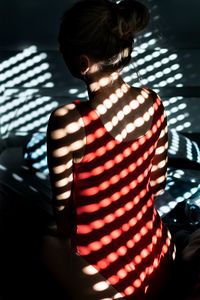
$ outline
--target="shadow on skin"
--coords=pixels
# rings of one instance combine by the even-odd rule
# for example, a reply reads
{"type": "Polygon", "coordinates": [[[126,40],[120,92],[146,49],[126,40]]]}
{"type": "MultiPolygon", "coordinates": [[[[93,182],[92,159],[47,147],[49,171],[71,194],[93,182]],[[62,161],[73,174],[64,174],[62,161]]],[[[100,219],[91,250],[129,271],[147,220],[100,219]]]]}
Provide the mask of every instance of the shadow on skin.
{"type": "Polygon", "coordinates": [[[42,260],[53,277],[63,291],[67,298],[67,299],[74,300],[80,299],[83,300],[101,300],[124,299],[120,295],[109,283],[95,268],[90,265],[81,257],[73,251],[72,251],[70,246],[70,242],[64,239],[59,238],[51,236],[46,236],[43,241],[43,246],[41,254],[42,260]]]}

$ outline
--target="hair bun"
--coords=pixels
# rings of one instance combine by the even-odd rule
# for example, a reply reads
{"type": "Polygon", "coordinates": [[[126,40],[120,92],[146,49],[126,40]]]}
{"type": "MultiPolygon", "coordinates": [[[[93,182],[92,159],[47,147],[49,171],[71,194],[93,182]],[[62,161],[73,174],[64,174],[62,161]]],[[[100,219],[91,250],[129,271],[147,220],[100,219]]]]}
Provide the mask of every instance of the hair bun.
{"type": "Polygon", "coordinates": [[[144,29],[147,25],[149,21],[149,11],[147,7],[141,3],[137,1],[133,0],[122,0],[122,1],[117,4],[116,3],[117,19],[117,25],[114,29],[113,27],[113,32],[118,35],[121,39],[125,39],[126,40],[133,38],[136,34],[144,29]]]}

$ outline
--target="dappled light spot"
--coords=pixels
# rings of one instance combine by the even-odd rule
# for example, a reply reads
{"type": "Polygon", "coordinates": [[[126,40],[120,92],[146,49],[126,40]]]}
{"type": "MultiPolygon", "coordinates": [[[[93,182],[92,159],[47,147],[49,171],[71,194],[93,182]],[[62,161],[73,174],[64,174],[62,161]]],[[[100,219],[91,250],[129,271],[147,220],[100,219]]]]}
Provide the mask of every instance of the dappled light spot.
{"type": "Polygon", "coordinates": [[[69,179],[67,178],[65,178],[60,180],[56,182],[55,183],[55,187],[63,187],[67,185],[69,181],[69,179]]]}
{"type": "Polygon", "coordinates": [[[94,196],[95,195],[99,192],[99,188],[97,187],[94,187],[90,188],[84,191],[84,195],[90,196],[94,196]]]}
{"type": "Polygon", "coordinates": [[[114,297],[113,299],[121,299],[122,296],[123,298],[123,293],[117,293],[114,297]]]}
{"type": "Polygon", "coordinates": [[[92,232],[93,228],[90,226],[86,225],[82,225],[78,227],[78,232],[81,234],[87,234],[91,232],[92,232]]]}
{"type": "Polygon", "coordinates": [[[143,258],[139,255],[135,257],[134,261],[136,265],[141,263],[142,259],[143,258]]]}
{"type": "MultiPolygon", "coordinates": [[[[113,185],[114,184],[115,184],[120,180],[121,176],[120,177],[121,173],[120,175],[116,175],[110,178],[112,179],[109,180],[109,184],[113,185]]],[[[126,175],[125,174],[125,176],[126,176],[126,175]]]]}
{"type": "Polygon", "coordinates": [[[77,250],[79,254],[83,255],[81,256],[86,256],[90,254],[91,251],[90,251],[88,247],[85,247],[79,246],[78,250],[77,250]]]}
{"type": "Polygon", "coordinates": [[[61,166],[57,166],[53,168],[53,170],[55,174],[59,174],[63,173],[66,169],[66,165],[59,165],[61,166]]]}
{"type": "Polygon", "coordinates": [[[107,224],[111,223],[115,220],[115,216],[114,213],[112,213],[108,215],[104,218],[105,223],[107,224]]]}
{"type": "Polygon", "coordinates": [[[114,275],[110,277],[109,277],[108,281],[109,279],[109,281],[113,286],[117,284],[120,280],[119,276],[118,275],[114,275]]]}
{"type": "Polygon", "coordinates": [[[126,296],[127,295],[128,296],[134,293],[135,288],[132,286],[130,286],[126,288],[124,292],[126,296]]]}
{"type": "MultiPolygon", "coordinates": [[[[120,237],[121,233],[122,233],[121,229],[117,229],[113,231],[112,230],[111,234],[110,234],[113,239],[118,239],[116,238],[120,237]]],[[[119,256],[119,253],[118,254],[119,256]]]]}
{"type": "Polygon", "coordinates": [[[133,240],[129,240],[129,242],[128,240],[126,244],[127,248],[129,248],[130,249],[134,247],[135,244],[133,240]]]}
{"type": "Polygon", "coordinates": [[[101,191],[106,190],[109,186],[109,181],[104,181],[103,183],[99,185],[99,191],[101,191]]]}
{"type": "Polygon", "coordinates": [[[145,99],[142,95],[138,95],[137,98],[137,100],[139,104],[143,104],[145,100],[145,99]]]}
{"type": "Polygon", "coordinates": [[[152,239],[152,244],[156,244],[158,239],[157,236],[153,236],[152,239]]]}
{"type": "Polygon", "coordinates": [[[107,77],[105,77],[101,79],[100,78],[99,83],[100,87],[104,87],[108,85],[110,82],[109,78],[107,77]]]}
{"type": "Polygon", "coordinates": [[[160,183],[164,182],[166,178],[163,176],[160,177],[156,179],[158,180],[153,180],[151,181],[151,185],[152,187],[155,186],[160,183]]]}
{"type": "Polygon", "coordinates": [[[112,169],[112,168],[114,165],[114,160],[110,160],[108,161],[104,164],[104,168],[105,170],[112,169]]]}
{"type": "Polygon", "coordinates": [[[109,264],[109,261],[105,258],[106,259],[102,259],[100,262],[99,261],[97,265],[100,270],[104,270],[108,268],[109,264]]]}
{"type": "Polygon", "coordinates": [[[129,220],[129,224],[132,228],[133,227],[136,225],[137,221],[137,217],[134,217],[129,220]]]}
{"type": "Polygon", "coordinates": [[[22,177],[15,173],[12,173],[12,177],[17,181],[19,182],[23,182],[24,180],[22,177]]]}
{"type": "Polygon", "coordinates": [[[119,198],[120,200],[121,194],[120,192],[117,192],[112,195],[110,196],[112,197],[110,197],[113,202],[117,201],[119,198]]]}
{"type": "Polygon", "coordinates": [[[122,269],[117,272],[117,276],[121,279],[123,279],[127,276],[128,272],[126,270],[122,269]]]}
{"type": "Polygon", "coordinates": [[[112,243],[112,240],[110,236],[108,235],[106,236],[105,236],[101,238],[101,243],[104,245],[108,245],[111,241],[112,243]]]}
{"type": "Polygon", "coordinates": [[[133,239],[135,243],[139,242],[141,240],[141,236],[138,232],[134,237],[133,239]]]}
{"type": "Polygon", "coordinates": [[[94,285],[93,288],[95,291],[103,291],[107,289],[108,289],[109,286],[107,282],[105,281],[101,281],[103,282],[99,282],[94,285]]]}
{"type": "Polygon", "coordinates": [[[136,100],[132,100],[129,105],[130,105],[130,106],[132,110],[136,110],[139,106],[139,104],[136,100]]]}
{"type": "Polygon", "coordinates": [[[83,212],[87,213],[87,212],[91,213],[97,211],[99,209],[99,205],[97,204],[90,204],[88,205],[83,207],[79,207],[77,210],[77,215],[82,214],[83,212]]]}
{"type": "Polygon", "coordinates": [[[116,145],[114,141],[109,141],[106,145],[106,147],[107,151],[111,151],[113,148],[114,150],[114,148],[116,145]]]}
{"type": "Polygon", "coordinates": [[[114,252],[110,253],[107,257],[107,258],[111,263],[117,260],[118,258],[118,254],[114,252]]]}
{"type": "Polygon", "coordinates": [[[147,257],[149,255],[149,251],[147,249],[143,249],[141,252],[141,254],[140,254],[143,259],[147,257]]]}
{"type": "Polygon", "coordinates": [[[95,241],[97,242],[94,242],[88,245],[89,249],[93,252],[93,251],[97,251],[97,250],[101,249],[102,245],[103,244],[99,241],[95,241]]]}
{"type": "Polygon", "coordinates": [[[63,193],[59,195],[57,195],[57,200],[63,200],[67,199],[70,195],[70,191],[63,193]]]}
{"type": "Polygon", "coordinates": [[[53,156],[56,157],[62,157],[67,155],[68,153],[69,155],[69,151],[70,151],[68,147],[63,147],[58,149],[57,148],[54,152],[53,150],[53,156]]]}
{"type": "Polygon", "coordinates": [[[83,148],[84,144],[84,143],[83,139],[82,141],[77,141],[71,144],[70,149],[70,151],[73,151],[71,152],[76,151],[83,148]]]}
{"type": "Polygon", "coordinates": [[[133,284],[133,285],[135,288],[139,288],[141,285],[141,281],[142,280],[138,279],[134,281],[133,284]]]}
{"type": "Polygon", "coordinates": [[[93,229],[98,229],[102,228],[105,224],[106,223],[102,220],[97,220],[91,223],[93,229]]]}
{"type": "Polygon", "coordinates": [[[158,258],[155,258],[154,262],[153,263],[154,268],[157,268],[159,264],[159,262],[158,258]]]}
{"type": "Polygon", "coordinates": [[[168,246],[166,245],[167,244],[163,245],[162,249],[162,253],[165,254],[166,254],[168,250],[168,246]]]}
{"type": "Polygon", "coordinates": [[[100,157],[102,156],[106,153],[107,149],[106,146],[102,146],[101,148],[97,149],[96,154],[99,158],[100,157]]]}
{"type": "Polygon", "coordinates": [[[66,136],[66,134],[65,130],[61,129],[56,130],[51,132],[51,137],[53,140],[57,140],[61,139],[66,136]]]}
{"type": "Polygon", "coordinates": [[[90,266],[87,266],[82,269],[83,273],[87,274],[88,275],[94,275],[98,273],[97,269],[95,269],[92,265],[88,265],[90,266]]]}
{"type": "Polygon", "coordinates": [[[46,180],[46,178],[47,178],[45,174],[41,172],[36,172],[36,177],[40,178],[42,180],[46,180]]]}
{"type": "Polygon", "coordinates": [[[6,171],[7,169],[4,165],[0,164],[0,170],[2,171],[6,171]]]}
{"type": "Polygon", "coordinates": [[[124,256],[127,252],[127,248],[124,246],[120,247],[117,251],[117,254],[120,256],[124,256]]]}

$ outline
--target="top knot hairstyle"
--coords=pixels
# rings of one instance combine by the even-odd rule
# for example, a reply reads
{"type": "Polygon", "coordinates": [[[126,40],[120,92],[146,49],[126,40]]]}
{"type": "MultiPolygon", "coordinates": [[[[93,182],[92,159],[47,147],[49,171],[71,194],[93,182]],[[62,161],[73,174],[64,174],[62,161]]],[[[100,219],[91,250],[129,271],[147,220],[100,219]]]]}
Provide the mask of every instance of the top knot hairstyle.
{"type": "Polygon", "coordinates": [[[124,66],[130,62],[134,38],[136,34],[144,29],[148,25],[149,19],[149,12],[146,6],[137,1],[131,0],[123,0],[117,4],[108,0],[83,0],[76,3],[64,13],[61,21],[58,39],[60,50],[67,64],[72,57],[74,57],[83,54],[87,55],[96,61],[101,63],[102,70],[115,70],[124,66]]]}

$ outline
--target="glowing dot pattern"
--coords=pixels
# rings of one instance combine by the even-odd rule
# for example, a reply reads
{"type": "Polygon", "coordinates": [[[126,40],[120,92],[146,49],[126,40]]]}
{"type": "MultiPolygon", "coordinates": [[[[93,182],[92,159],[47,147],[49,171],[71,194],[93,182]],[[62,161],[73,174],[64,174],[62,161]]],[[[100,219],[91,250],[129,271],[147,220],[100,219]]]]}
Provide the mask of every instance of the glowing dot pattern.
{"type": "MultiPolygon", "coordinates": [[[[74,165],[74,197],[76,204],[77,218],[77,232],[75,240],[78,253],[82,256],[110,282],[124,298],[138,293],[138,291],[145,293],[150,278],[159,267],[162,259],[168,253],[171,246],[171,239],[157,212],[154,207],[154,198],[151,194],[155,187],[150,185],[153,175],[153,182],[163,182],[159,178],[163,163],[153,168],[153,159],[156,153],[158,164],[166,149],[158,146],[158,140],[164,136],[165,124],[163,113],[163,107],[158,96],[152,108],[154,114],[152,126],[145,135],[133,141],[120,142],[111,136],[102,124],[95,110],[90,107],[80,103],[77,107],[84,121],[87,142],[83,159],[74,165]]],[[[149,96],[145,89],[139,98],[140,103],[149,96]]],[[[143,126],[144,122],[149,119],[146,114],[143,120],[137,124],[143,126]]]]}
{"type": "MultiPolygon", "coordinates": [[[[54,85],[52,81],[52,74],[49,72],[50,66],[48,62],[46,62],[48,56],[46,53],[38,51],[37,47],[34,45],[25,49],[21,52],[0,63],[0,76],[1,88],[4,93],[3,93],[1,101],[3,104],[1,108],[1,132],[2,136],[8,136],[11,131],[16,131],[27,132],[35,130],[41,130],[46,131],[46,126],[48,122],[50,112],[58,106],[58,102],[52,101],[51,97],[41,97],[37,95],[38,91],[38,87],[53,87],[54,85]]],[[[43,160],[42,165],[47,164],[43,160]]],[[[41,165],[37,165],[38,170],[41,165]]]]}

